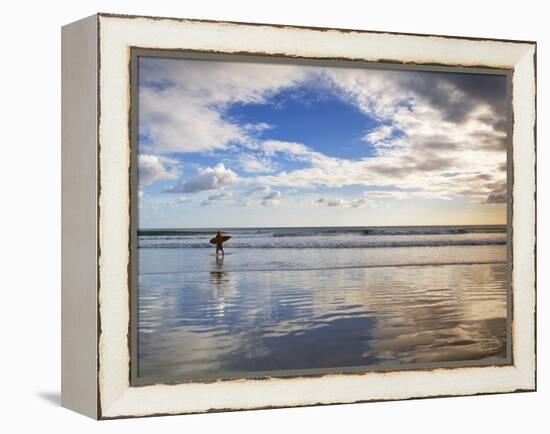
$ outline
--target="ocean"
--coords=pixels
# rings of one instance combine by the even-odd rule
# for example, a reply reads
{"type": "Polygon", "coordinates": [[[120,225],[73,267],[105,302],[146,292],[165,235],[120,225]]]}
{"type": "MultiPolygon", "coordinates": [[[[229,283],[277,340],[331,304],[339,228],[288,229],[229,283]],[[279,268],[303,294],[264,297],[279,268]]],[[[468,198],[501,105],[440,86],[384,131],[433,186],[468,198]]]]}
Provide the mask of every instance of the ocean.
{"type": "Polygon", "coordinates": [[[138,377],[142,382],[169,381],[191,381],[216,378],[254,377],[377,369],[393,369],[506,362],[509,353],[507,316],[508,302],[507,231],[505,226],[265,228],[219,228],[232,237],[224,246],[226,255],[216,257],[214,247],[208,242],[219,229],[140,229],[138,236],[137,335],[138,377]]]}

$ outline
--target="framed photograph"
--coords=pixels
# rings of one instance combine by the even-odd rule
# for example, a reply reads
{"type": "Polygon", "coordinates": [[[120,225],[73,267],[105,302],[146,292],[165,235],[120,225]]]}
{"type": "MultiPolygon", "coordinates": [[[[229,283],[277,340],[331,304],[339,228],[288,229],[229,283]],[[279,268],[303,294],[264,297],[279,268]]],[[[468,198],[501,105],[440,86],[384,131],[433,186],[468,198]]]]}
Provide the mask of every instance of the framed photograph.
{"type": "Polygon", "coordinates": [[[535,289],[536,219],[535,213],[536,43],[530,42],[98,14],[63,27],[63,172],[62,405],[96,419],[529,391],[536,390],[535,289]]]}

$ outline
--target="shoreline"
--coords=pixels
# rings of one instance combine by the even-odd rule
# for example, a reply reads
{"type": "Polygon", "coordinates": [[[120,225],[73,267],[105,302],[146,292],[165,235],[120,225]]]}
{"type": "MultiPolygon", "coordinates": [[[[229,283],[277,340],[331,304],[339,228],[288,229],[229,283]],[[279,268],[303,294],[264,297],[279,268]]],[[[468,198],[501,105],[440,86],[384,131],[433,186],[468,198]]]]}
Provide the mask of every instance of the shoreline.
{"type": "Polygon", "coordinates": [[[502,224],[460,225],[404,225],[394,226],[390,225],[386,226],[367,225],[363,226],[269,226],[262,227],[258,226],[228,227],[221,226],[217,227],[206,227],[154,228],[138,228],[137,231],[138,236],[172,235],[189,233],[194,235],[209,234],[218,230],[222,231],[246,231],[257,230],[261,231],[278,230],[333,230],[335,231],[348,229],[353,232],[355,231],[359,232],[365,230],[383,230],[394,229],[398,230],[409,229],[417,229],[421,230],[426,229],[443,229],[447,228],[452,229],[497,229],[507,232],[507,223],[502,224]]]}
{"type": "MultiPolygon", "coordinates": [[[[263,269],[249,269],[225,270],[221,269],[216,271],[226,273],[267,272],[293,272],[316,271],[333,271],[342,270],[367,269],[413,267],[429,267],[452,266],[465,266],[488,265],[506,265],[508,261],[480,261],[478,262],[472,261],[470,262],[455,262],[433,263],[420,263],[398,264],[363,265],[359,266],[345,266],[310,268],[285,268],[271,269],[267,268],[263,269]]],[[[211,270],[192,270],[190,271],[164,272],[153,272],[139,273],[138,276],[161,275],[173,275],[184,274],[207,273],[214,272],[211,270]]]]}

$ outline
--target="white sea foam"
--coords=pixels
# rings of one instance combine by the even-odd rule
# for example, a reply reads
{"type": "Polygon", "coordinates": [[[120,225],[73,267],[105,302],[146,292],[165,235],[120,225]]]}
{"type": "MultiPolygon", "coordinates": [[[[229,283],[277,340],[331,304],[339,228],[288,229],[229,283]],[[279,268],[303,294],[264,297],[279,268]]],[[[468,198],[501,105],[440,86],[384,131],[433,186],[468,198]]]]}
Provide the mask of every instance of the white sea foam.
{"type": "MultiPolygon", "coordinates": [[[[456,246],[501,245],[508,243],[505,227],[500,226],[480,227],[434,227],[344,228],[283,228],[261,229],[234,229],[223,232],[233,237],[226,245],[232,249],[257,248],[265,249],[280,248],[310,249],[415,247],[430,246],[456,246]]],[[[209,241],[216,231],[192,230],[179,231],[175,230],[142,231],[139,238],[139,248],[211,248],[209,241]]]]}

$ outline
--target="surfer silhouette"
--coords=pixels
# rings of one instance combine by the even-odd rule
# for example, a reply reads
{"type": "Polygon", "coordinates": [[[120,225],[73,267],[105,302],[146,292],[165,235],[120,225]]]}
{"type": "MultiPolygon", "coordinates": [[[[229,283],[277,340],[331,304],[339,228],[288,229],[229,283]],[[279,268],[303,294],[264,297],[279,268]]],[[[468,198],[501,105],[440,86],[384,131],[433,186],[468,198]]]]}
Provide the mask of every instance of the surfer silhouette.
{"type": "Polygon", "coordinates": [[[229,240],[231,237],[226,235],[222,235],[221,231],[217,231],[216,236],[210,240],[210,244],[215,244],[216,248],[216,257],[221,252],[222,256],[224,256],[224,254],[223,243],[229,240]]]}
{"type": "Polygon", "coordinates": [[[221,241],[221,238],[222,236],[220,231],[218,231],[216,235],[216,255],[218,255],[220,251],[223,257],[224,256],[223,241],[221,241]]]}

